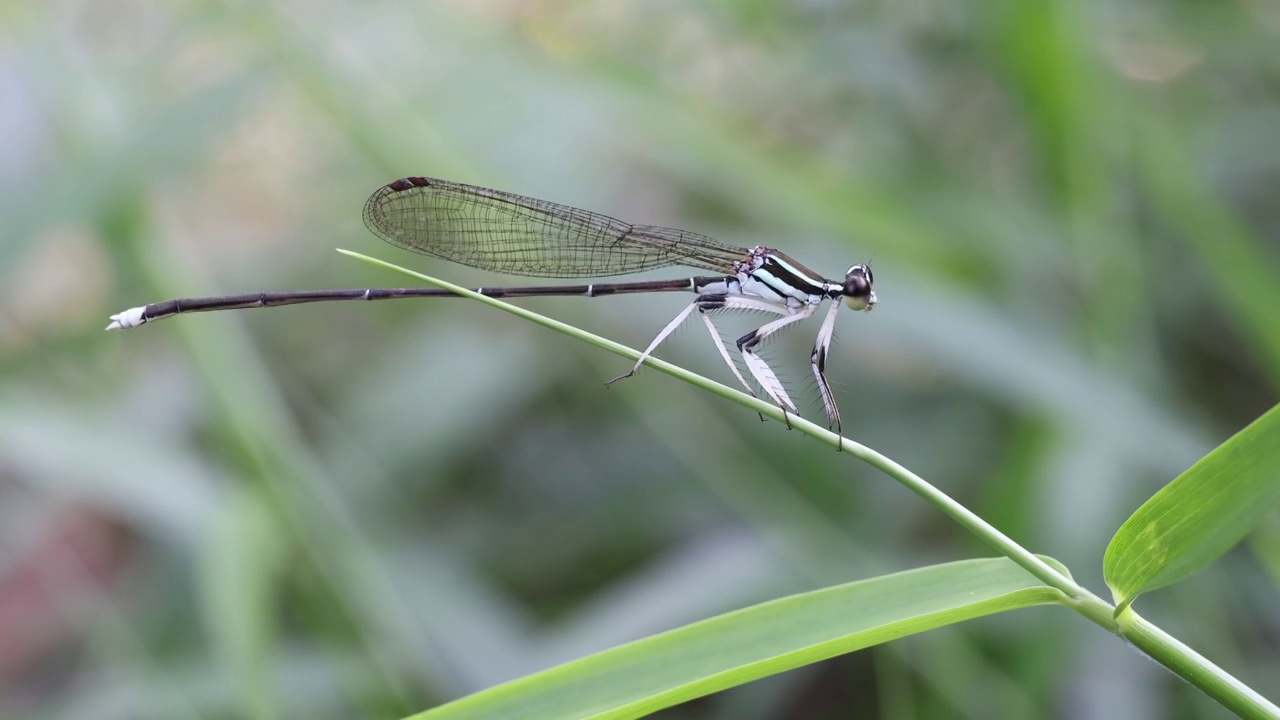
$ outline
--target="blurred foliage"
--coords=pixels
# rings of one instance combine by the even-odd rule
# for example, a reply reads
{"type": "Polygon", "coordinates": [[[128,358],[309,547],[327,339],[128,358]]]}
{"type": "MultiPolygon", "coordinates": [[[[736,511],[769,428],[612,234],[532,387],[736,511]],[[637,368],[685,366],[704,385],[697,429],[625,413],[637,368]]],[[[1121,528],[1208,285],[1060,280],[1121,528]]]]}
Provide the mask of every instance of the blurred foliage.
{"type": "MultiPolygon", "coordinates": [[[[0,529],[0,715],[19,717],[384,717],[407,713],[568,659],[773,596],[989,552],[883,476],[654,372],[604,390],[625,362],[465,302],[354,304],[185,317],[125,333],[102,334],[108,313],[168,297],[281,288],[374,286],[397,281],[330,251],[336,245],[421,264],[363,231],[359,208],[379,184],[420,173],[511,190],[643,222],[686,227],[744,245],[775,244],[830,275],[874,257],[880,305],[871,316],[843,316],[830,365],[850,436],[902,462],[1100,592],[1102,552],[1119,523],[1159,487],[1275,402],[1280,373],[1280,11],[1270,2],[733,2],[490,0],[479,2],[17,2],[0,6],[0,338],[0,529]]],[[[664,712],[669,717],[1206,717],[1222,711],[1106,634],[1052,610],[1030,610],[942,630],[791,672],[664,712]]],[[[1279,534],[1270,526],[1209,570],[1143,601],[1143,613],[1257,689],[1275,688],[1279,534]]],[[[685,297],[530,300],[529,306],[634,346],[645,344],[685,297]]],[[[770,348],[811,418],[821,413],[806,365],[812,334],[795,331],[770,348]]],[[[686,332],[663,356],[709,374],[724,373],[706,339],[686,332]]],[[[428,273],[491,285],[492,276],[428,263],[428,273]]]]}

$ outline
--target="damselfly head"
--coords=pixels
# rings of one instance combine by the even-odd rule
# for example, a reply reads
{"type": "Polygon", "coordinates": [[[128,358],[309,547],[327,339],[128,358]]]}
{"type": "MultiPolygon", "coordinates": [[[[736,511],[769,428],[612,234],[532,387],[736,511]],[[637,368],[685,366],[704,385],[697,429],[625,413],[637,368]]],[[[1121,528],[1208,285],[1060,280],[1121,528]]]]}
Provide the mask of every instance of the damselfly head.
{"type": "Polygon", "coordinates": [[[843,288],[844,299],[848,307],[855,310],[871,310],[877,302],[877,298],[873,289],[873,275],[869,265],[855,264],[847,270],[843,288]]]}

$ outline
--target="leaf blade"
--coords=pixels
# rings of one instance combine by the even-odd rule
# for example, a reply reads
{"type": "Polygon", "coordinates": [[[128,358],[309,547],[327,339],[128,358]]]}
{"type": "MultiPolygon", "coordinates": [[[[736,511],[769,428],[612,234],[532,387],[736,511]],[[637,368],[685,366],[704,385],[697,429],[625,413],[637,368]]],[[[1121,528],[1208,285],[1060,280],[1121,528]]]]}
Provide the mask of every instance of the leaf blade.
{"type": "Polygon", "coordinates": [[[452,718],[495,718],[634,717],[762,677],[914,633],[997,612],[1061,601],[1066,597],[1005,558],[962,561],[936,565],[777,599],[623,645],[482,691],[414,716],[415,720],[442,720],[452,718]]]}
{"type": "Polygon", "coordinates": [[[1280,503],[1280,405],[1275,406],[1209,453],[1146,501],[1117,529],[1104,556],[1104,576],[1121,613],[1141,593],[1172,584],[1206,567],[1240,541],[1269,512],[1280,503]]]}

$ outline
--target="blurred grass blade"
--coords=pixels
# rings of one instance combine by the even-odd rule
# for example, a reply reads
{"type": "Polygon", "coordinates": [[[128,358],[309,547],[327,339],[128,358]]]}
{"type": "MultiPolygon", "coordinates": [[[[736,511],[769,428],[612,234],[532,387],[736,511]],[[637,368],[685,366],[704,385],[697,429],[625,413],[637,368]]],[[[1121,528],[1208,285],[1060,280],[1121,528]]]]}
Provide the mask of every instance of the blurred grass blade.
{"type": "Polygon", "coordinates": [[[1276,406],[1197,462],[1146,502],[1121,526],[1108,547],[1104,560],[1104,575],[1117,603],[1117,616],[1142,592],[1169,585],[1209,565],[1242,539],[1269,512],[1280,503],[1280,405],[1276,406]]]}
{"type": "Polygon", "coordinates": [[[233,488],[228,493],[229,501],[224,503],[201,565],[204,587],[199,597],[203,600],[202,616],[214,651],[223,668],[234,677],[242,716],[250,718],[271,718],[281,714],[272,679],[276,669],[273,664],[277,658],[275,645],[279,630],[275,622],[276,589],[272,580],[281,577],[286,568],[287,548],[268,504],[254,490],[233,488]]]}
{"type": "Polygon", "coordinates": [[[635,717],[770,675],[919,632],[1007,610],[1057,602],[1065,595],[1043,584],[1007,558],[970,560],[937,565],[790,596],[733,612],[618,647],[488,689],[414,716],[422,720],[452,718],[525,718],[635,717]]]}
{"type": "Polygon", "coordinates": [[[1253,233],[1229,203],[1222,201],[1201,177],[1206,173],[1194,165],[1186,150],[1186,131],[1160,122],[1145,122],[1140,144],[1143,175],[1152,196],[1171,224],[1197,254],[1200,266],[1212,275],[1205,287],[1218,295],[1223,309],[1238,329],[1241,339],[1253,347],[1255,356],[1274,387],[1280,388],[1280,325],[1275,320],[1275,308],[1280,307],[1280,275],[1277,271],[1273,247],[1253,233]]]}

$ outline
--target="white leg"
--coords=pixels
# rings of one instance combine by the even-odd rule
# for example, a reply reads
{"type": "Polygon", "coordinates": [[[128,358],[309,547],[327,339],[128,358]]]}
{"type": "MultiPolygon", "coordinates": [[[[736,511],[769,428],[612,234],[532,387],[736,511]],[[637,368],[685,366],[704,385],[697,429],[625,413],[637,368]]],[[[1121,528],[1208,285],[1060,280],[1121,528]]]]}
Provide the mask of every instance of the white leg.
{"type": "Polygon", "coordinates": [[[817,306],[805,306],[792,314],[767,323],[756,330],[745,335],[736,342],[747,368],[769,397],[784,410],[788,409],[798,414],[798,410],[785,391],[776,375],[768,365],[754,350],[765,339],[788,327],[811,317],[817,306]]]}
{"type": "Polygon", "coordinates": [[[798,414],[798,409],[785,391],[776,375],[763,359],[752,351],[744,350],[742,354],[746,365],[752,375],[772,401],[785,410],[789,410],[798,414]]]}
{"type": "Polygon", "coordinates": [[[674,330],[680,326],[693,310],[698,307],[698,302],[696,301],[683,310],[657,335],[646,349],[630,371],[626,374],[609,380],[605,385],[610,385],[620,380],[634,376],[645,360],[649,358],[656,349],[674,330]]]}
{"type": "MultiPolygon", "coordinates": [[[[784,304],[738,295],[713,295],[700,298],[700,308],[703,312],[702,317],[722,357],[740,383],[754,398],[759,396],[738,370],[717,330],[706,313],[715,310],[755,312],[763,312],[778,315],[789,315],[793,311],[784,304]]],[[[775,403],[783,405],[775,399],[775,403]]]]}
{"type": "Polygon", "coordinates": [[[704,313],[699,313],[710,334],[717,349],[733,374],[750,395],[754,397],[758,397],[754,390],[745,379],[737,368],[730,355],[725,344],[718,331],[708,316],[704,313]]]}
{"type": "Polygon", "coordinates": [[[811,366],[816,379],[828,421],[829,428],[834,428],[838,434],[842,427],[840,415],[831,390],[825,375],[825,367],[828,354],[834,335],[835,319],[840,306],[840,302],[834,301],[820,327],[811,357],[811,366]]]}
{"type": "Polygon", "coordinates": [[[768,313],[776,315],[791,315],[794,311],[786,305],[781,303],[776,303],[754,298],[742,296],[725,296],[721,298],[716,298],[717,305],[714,309],[745,311],[755,311],[768,313]]]}

